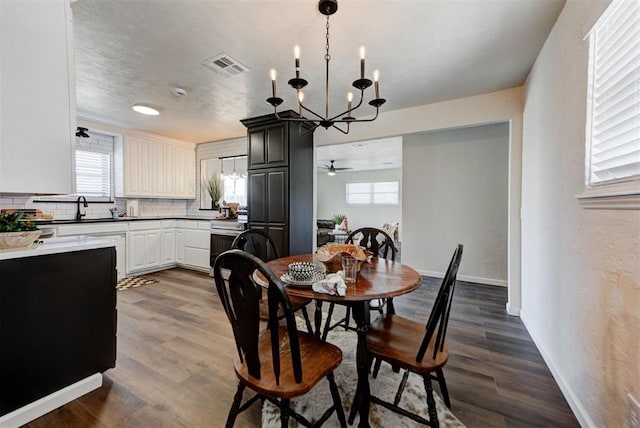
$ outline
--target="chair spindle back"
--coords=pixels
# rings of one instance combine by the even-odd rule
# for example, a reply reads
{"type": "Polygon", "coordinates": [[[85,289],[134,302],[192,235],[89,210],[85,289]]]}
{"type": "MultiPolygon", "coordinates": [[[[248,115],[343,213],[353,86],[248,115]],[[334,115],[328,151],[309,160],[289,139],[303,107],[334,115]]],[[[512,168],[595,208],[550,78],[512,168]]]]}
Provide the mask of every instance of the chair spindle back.
{"type": "Polygon", "coordinates": [[[358,241],[358,245],[365,248],[373,253],[375,257],[383,258],[394,261],[396,257],[396,249],[392,238],[383,230],[375,228],[361,228],[354,231],[346,238],[345,243],[353,243],[358,240],[360,235],[363,237],[358,241]],[[382,240],[378,239],[382,236],[382,240]]]}
{"type": "Polygon", "coordinates": [[[253,255],[237,249],[233,249],[220,254],[216,259],[214,265],[214,277],[217,291],[228,319],[231,324],[239,357],[246,365],[250,375],[258,379],[261,379],[261,370],[267,369],[260,360],[258,347],[260,332],[259,304],[261,297],[261,287],[253,278],[253,273],[257,270],[269,282],[268,289],[269,324],[273,365],[272,369],[278,383],[280,375],[280,360],[281,350],[278,323],[278,309],[282,306],[288,337],[288,346],[290,350],[294,377],[297,383],[302,382],[302,371],[297,327],[288,296],[282,283],[260,259],[253,255]]]}
{"type": "Polygon", "coordinates": [[[265,262],[280,258],[279,252],[271,236],[262,230],[258,229],[248,229],[237,236],[232,243],[231,248],[245,251],[257,257],[261,260],[265,262]]]}
{"type": "Polygon", "coordinates": [[[460,264],[463,252],[463,245],[459,243],[454,252],[446,273],[436,298],[426,326],[426,332],[416,357],[416,361],[422,361],[433,335],[437,330],[437,334],[433,350],[432,358],[436,358],[437,353],[443,351],[446,334],[458,269],[460,264]]]}

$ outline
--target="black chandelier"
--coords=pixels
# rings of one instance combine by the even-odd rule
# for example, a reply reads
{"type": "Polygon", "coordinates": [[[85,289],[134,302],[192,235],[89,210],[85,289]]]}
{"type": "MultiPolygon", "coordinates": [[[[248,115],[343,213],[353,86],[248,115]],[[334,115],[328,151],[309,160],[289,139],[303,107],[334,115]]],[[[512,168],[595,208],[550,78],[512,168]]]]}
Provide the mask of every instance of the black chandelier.
{"type": "Polygon", "coordinates": [[[353,95],[350,91],[347,96],[347,110],[334,116],[329,116],[329,65],[331,58],[329,51],[329,17],[336,12],[338,7],[337,0],[319,0],[318,8],[321,13],[326,16],[326,52],[324,57],[326,65],[325,79],[325,112],[324,116],[317,113],[308,108],[303,104],[304,98],[303,88],[308,84],[307,80],[300,77],[300,50],[297,45],[294,50],[295,64],[295,77],[287,82],[296,92],[299,110],[298,117],[282,117],[278,115],[277,108],[284,100],[277,96],[276,85],[276,69],[271,69],[272,95],[266,101],[273,106],[276,118],[282,121],[297,122],[301,125],[307,125],[308,130],[304,133],[313,132],[319,125],[328,130],[331,126],[344,134],[349,134],[350,124],[356,122],[370,122],[377,119],[380,105],[381,106],[387,101],[379,96],[379,73],[376,69],[373,74],[374,82],[369,79],[365,77],[365,52],[364,47],[360,47],[360,78],[353,82],[352,86],[360,91],[360,101],[354,106],[352,105],[353,95]],[[367,103],[375,108],[375,117],[367,119],[358,119],[352,116],[352,112],[360,107],[364,98],[364,90],[369,87],[375,82],[375,98],[367,103]],[[311,114],[311,118],[303,116],[305,112],[311,114]],[[339,123],[346,124],[346,128],[338,126],[339,123]]]}

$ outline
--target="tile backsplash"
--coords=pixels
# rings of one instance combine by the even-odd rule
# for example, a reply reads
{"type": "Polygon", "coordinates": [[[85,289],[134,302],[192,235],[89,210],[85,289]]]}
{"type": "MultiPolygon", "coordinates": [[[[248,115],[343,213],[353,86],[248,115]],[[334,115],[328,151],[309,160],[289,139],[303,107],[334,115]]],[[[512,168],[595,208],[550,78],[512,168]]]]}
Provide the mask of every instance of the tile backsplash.
{"type": "MultiPolygon", "coordinates": [[[[43,202],[39,200],[40,198],[33,196],[20,196],[4,194],[0,194],[0,209],[39,209],[45,214],[50,215],[57,220],[75,219],[77,207],[75,202],[71,199],[67,202],[43,202]]],[[[187,205],[188,201],[184,200],[162,199],[138,199],[139,203],[139,215],[142,217],[147,216],[151,217],[158,216],[183,216],[187,215],[187,205]]],[[[107,218],[111,217],[110,208],[117,207],[119,212],[126,212],[126,198],[115,198],[115,203],[99,202],[93,202],[89,199],[88,205],[85,218],[90,219],[107,218]]],[[[58,200],[64,200],[63,196],[58,200]]]]}

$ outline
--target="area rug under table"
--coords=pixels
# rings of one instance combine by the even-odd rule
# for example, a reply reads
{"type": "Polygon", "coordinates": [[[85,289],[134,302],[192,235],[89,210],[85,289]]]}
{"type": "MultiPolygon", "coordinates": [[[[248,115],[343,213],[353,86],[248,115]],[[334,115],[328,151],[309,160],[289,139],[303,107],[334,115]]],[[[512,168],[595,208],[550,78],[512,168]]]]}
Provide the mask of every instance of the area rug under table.
{"type": "MultiPolygon", "coordinates": [[[[327,340],[340,348],[343,354],[343,360],[340,366],[334,372],[337,385],[339,389],[346,417],[348,417],[357,383],[357,373],[355,361],[357,337],[356,333],[334,330],[329,333],[327,340]]],[[[332,403],[327,379],[321,381],[305,396],[290,400],[294,410],[303,415],[309,420],[315,422],[332,403]]],[[[400,403],[401,407],[428,419],[426,396],[422,378],[412,373],[409,377],[400,403]]],[[[372,394],[392,403],[403,373],[394,373],[388,364],[383,363],[376,379],[370,378],[370,386],[372,394]]],[[[369,418],[371,426],[383,428],[392,427],[412,428],[418,426],[417,422],[390,411],[381,406],[371,403],[369,418]]],[[[464,426],[443,403],[438,394],[434,392],[439,422],[441,427],[447,427],[456,428],[464,426]]],[[[262,428],[275,428],[280,427],[280,410],[270,402],[264,401],[262,412],[262,428]]],[[[339,426],[335,411],[324,426],[330,427],[339,426]]],[[[295,419],[289,418],[289,427],[296,427],[300,426],[295,419]]]]}
{"type": "Polygon", "coordinates": [[[134,276],[132,277],[126,277],[118,281],[116,286],[116,290],[120,291],[132,288],[135,288],[151,284],[158,283],[158,280],[144,277],[145,276],[134,276]]]}

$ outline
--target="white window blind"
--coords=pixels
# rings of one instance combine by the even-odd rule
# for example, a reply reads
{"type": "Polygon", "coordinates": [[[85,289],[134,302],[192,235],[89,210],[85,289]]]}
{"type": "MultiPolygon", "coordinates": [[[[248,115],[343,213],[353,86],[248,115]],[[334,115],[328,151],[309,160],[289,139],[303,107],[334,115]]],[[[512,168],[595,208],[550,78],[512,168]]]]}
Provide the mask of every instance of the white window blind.
{"type": "Polygon", "coordinates": [[[381,205],[385,204],[394,205],[399,203],[399,181],[392,182],[360,183],[346,183],[346,200],[347,204],[360,205],[374,204],[381,205]]]}
{"type": "Polygon", "coordinates": [[[640,0],[614,0],[597,23],[589,35],[590,45],[590,56],[587,133],[587,162],[588,166],[587,183],[590,186],[620,181],[640,176],[640,0]]]}
{"type": "Polygon", "coordinates": [[[98,196],[111,197],[111,161],[112,157],[110,153],[105,153],[83,150],[75,150],[76,164],[76,193],[88,196],[98,196]]]}

